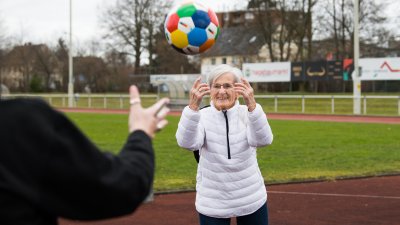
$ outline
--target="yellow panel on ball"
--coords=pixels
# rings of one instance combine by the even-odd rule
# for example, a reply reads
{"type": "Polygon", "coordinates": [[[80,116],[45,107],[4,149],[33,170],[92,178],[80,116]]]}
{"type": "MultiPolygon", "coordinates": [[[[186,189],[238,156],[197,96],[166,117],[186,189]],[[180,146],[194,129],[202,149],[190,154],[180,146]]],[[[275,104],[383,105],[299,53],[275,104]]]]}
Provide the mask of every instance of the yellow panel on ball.
{"type": "Polygon", "coordinates": [[[187,46],[189,44],[187,34],[180,30],[175,30],[175,31],[171,33],[171,36],[172,44],[179,48],[183,48],[187,46]]]}

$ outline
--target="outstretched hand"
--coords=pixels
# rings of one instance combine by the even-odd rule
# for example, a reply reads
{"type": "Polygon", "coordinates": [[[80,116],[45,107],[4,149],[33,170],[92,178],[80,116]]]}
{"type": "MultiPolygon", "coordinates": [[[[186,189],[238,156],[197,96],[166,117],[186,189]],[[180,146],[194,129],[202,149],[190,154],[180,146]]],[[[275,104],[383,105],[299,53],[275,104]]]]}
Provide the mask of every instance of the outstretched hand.
{"type": "Polygon", "coordinates": [[[249,110],[250,112],[254,110],[256,106],[256,102],[254,96],[254,91],[250,84],[245,78],[241,77],[241,79],[242,83],[235,83],[234,86],[236,93],[243,96],[244,101],[248,108],[248,112],[249,110]]]}
{"type": "Polygon", "coordinates": [[[190,92],[189,103],[189,108],[193,110],[198,111],[203,97],[210,94],[210,88],[207,83],[201,83],[201,77],[200,77],[195,80],[195,81],[190,92]]]}
{"type": "Polygon", "coordinates": [[[148,108],[143,108],[141,105],[140,95],[138,90],[136,86],[132,85],[129,90],[130,94],[130,107],[129,122],[128,120],[129,126],[129,133],[138,130],[142,130],[148,135],[152,138],[154,137],[156,132],[166,126],[168,122],[165,118],[169,110],[165,105],[169,103],[169,98],[164,98],[160,100],[156,103],[148,108]]]}

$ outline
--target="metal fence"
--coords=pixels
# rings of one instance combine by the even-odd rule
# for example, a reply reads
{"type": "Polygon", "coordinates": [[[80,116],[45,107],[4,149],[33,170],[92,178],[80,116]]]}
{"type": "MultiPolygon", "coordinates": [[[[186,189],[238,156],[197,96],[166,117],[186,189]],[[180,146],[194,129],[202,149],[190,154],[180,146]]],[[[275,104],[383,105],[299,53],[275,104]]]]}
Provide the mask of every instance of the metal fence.
{"type": "MultiPolygon", "coordinates": [[[[263,107],[266,112],[285,113],[323,114],[340,114],[349,115],[353,114],[353,96],[349,95],[255,95],[256,101],[263,107]]],[[[74,107],[79,108],[108,109],[128,109],[129,105],[129,95],[125,94],[82,94],[74,96],[74,107]]],[[[363,115],[377,115],[400,116],[400,96],[385,96],[365,95],[360,98],[363,115]]],[[[25,94],[12,94],[1,96],[4,98],[14,98],[18,97],[31,98],[42,98],[54,107],[63,108],[68,107],[68,96],[65,94],[47,94],[43,95],[25,94]]],[[[142,104],[145,107],[149,106],[162,96],[154,94],[141,94],[142,104]]],[[[181,110],[187,103],[188,99],[172,99],[172,104],[171,108],[181,110]]],[[[207,98],[203,101],[208,104],[209,99],[207,98]]]]}
{"type": "MultiPolygon", "coordinates": [[[[267,108],[269,112],[284,113],[300,113],[323,114],[353,114],[353,103],[354,97],[349,95],[256,95],[257,102],[263,105],[264,109],[267,108]]],[[[363,115],[385,115],[400,116],[400,96],[371,96],[363,95],[360,99],[363,115]]]]}

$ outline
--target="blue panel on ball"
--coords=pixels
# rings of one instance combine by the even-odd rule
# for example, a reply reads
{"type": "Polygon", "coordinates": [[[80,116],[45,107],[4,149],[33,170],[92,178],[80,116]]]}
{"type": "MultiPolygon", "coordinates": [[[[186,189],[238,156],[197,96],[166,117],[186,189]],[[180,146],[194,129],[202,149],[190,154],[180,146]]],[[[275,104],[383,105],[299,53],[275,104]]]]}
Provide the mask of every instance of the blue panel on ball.
{"type": "Polygon", "coordinates": [[[203,29],[197,28],[196,26],[188,35],[188,40],[190,45],[199,47],[200,46],[207,41],[208,38],[207,35],[206,31],[203,29]]]}
{"type": "Polygon", "coordinates": [[[207,28],[210,22],[210,20],[209,16],[207,12],[201,10],[197,10],[192,16],[192,19],[196,27],[203,28],[203,29],[207,28]]]}

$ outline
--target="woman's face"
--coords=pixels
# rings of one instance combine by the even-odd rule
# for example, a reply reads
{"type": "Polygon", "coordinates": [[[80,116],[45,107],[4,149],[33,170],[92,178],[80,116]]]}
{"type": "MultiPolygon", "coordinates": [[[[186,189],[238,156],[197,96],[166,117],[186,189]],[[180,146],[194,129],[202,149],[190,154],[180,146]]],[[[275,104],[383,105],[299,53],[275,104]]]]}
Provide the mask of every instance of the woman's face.
{"type": "Polygon", "coordinates": [[[234,89],[234,75],[231,73],[225,73],[213,81],[213,82],[210,88],[211,88],[211,98],[213,102],[216,109],[221,110],[225,110],[229,109],[234,106],[235,102],[237,98],[237,95],[234,89]]]}

